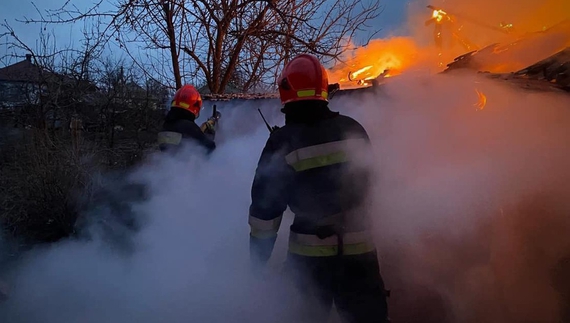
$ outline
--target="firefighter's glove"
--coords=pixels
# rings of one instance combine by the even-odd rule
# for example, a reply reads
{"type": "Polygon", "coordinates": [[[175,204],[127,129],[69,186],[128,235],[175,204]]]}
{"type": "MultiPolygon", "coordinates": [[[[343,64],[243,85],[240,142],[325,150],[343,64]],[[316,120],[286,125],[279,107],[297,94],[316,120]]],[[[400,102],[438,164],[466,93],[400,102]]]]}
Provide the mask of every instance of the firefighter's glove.
{"type": "Polygon", "coordinates": [[[209,119],[200,126],[202,127],[200,127],[203,132],[207,134],[215,134],[215,120],[209,119]]]}

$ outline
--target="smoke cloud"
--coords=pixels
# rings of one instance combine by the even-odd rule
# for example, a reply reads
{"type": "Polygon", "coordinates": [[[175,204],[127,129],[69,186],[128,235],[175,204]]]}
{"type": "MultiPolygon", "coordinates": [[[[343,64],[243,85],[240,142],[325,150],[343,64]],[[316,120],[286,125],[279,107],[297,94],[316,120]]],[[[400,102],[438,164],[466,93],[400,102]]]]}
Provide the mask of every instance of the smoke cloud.
{"type": "MultiPolygon", "coordinates": [[[[566,94],[525,92],[506,84],[472,75],[435,75],[402,75],[381,88],[377,96],[344,96],[332,99],[332,107],[361,121],[369,132],[374,146],[374,191],[372,207],[383,275],[392,293],[389,303],[393,322],[556,322],[567,313],[568,277],[570,246],[568,213],[570,186],[568,132],[570,100],[566,94]],[[487,105],[481,110],[475,88],[488,97],[487,105]]],[[[261,107],[271,123],[282,124],[277,101],[220,102],[223,123],[219,136],[219,148],[209,159],[189,155],[184,159],[152,158],[129,177],[132,183],[144,183],[149,190],[146,201],[131,203],[131,211],[142,225],[139,231],[131,233],[132,253],[120,252],[115,245],[96,233],[91,241],[69,240],[35,250],[8,276],[12,297],[0,306],[3,322],[180,322],[184,321],[283,322],[299,321],[294,312],[294,292],[280,274],[290,216],[283,222],[275,253],[265,279],[254,278],[249,273],[247,210],[250,202],[249,191],[258,157],[268,134],[255,108],[261,107]]]]}
{"type": "MultiPolygon", "coordinates": [[[[5,277],[11,288],[10,299],[0,305],[0,322],[181,322],[196,321],[207,322],[288,322],[297,320],[289,309],[295,298],[277,291],[287,291],[287,285],[281,283],[279,262],[272,261],[267,277],[255,277],[251,275],[249,265],[249,228],[247,221],[251,183],[258,159],[268,134],[266,129],[262,128],[257,111],[251,108],[241,115],[220,104],[224,124],[218,137],[218,150],[208,158],[202,157],[192,148],[179,160],[163,156],[154,156],[120,183],[108,180],[108,190],[116,195],[88,212],[90,227],[88,239],[71,239],[28,252],[23,260],[5,277]],[[110,204],[128,195],[118,189],[137,184],[146,186],[146,197],[143,201],[123,200],[121,207],[123,214],[111,214],[110,204]],[[244,130],[241,134],[233,131],[239,124],[244,130]],[[256,125],[247,131],[247,120],[256,125]]],[[[283,240],[287,235],[283,233],[278,242],[275,253],[277,261],[284,256],[283,240]]]]}
{"type": "MultiPolygon", "coordinates": [[[[393,322],[555,322],[569,318],[570,273],[570,225],[568,196],[570,192],[569,146],[570,100],[567,94],[523,91],[501,81],[470,74],[431,75],[406,71],[381,87],[377,95],[341,96],[332,100],[331,107],[353,117],[365,125],[374,146],[374,188],[371,205],[384,279],[392,292],[389,304],[393,322]],[[477,91],[487,97],[486,105],[482,106],[477,91]]],[[[277,100],[217,102],[222,117],[217,138],[218,149],[208,158],[188,152],[184,159],[176,160],[156,155],[123,180],[128,184],[143,184],[148,191],[143,201],[125,201],[125,211],[134,217],[136,230],[124,230],[124,223],[110,221],[114,215],[103,205],[87,213],[90,219],[107,219],[92,222],[89,239],[68,240],[33,250],[5,277],[10,286],[10,299],[0,304],[0,322],[23,322],[289,322],[303,320],[295,315],[295,292],[280,273],[291,215],[287,212],[266,278],[252,277],[249,266],[247,216],[254,170],[268,133],[256,109],[261,108],[271,125],[284,123],[277,100]],[[103,232],[111,227],[116,240],[103,232]]],[[[523,1],[516,4],[519,14],[503,17],[516,23],[535,13],[523,1]]],[[[450,11],[468,11],[486,7],[480,1],[474,9],[466,2],[447,2],[450,11]]],[[[403,38],[400,43],[405,52],[418,53],[422,43],[403,38]]],[[[496,19],[511,7],[495,4],[496,19]]],[[[120,184],[109,183],[109,190],[121,194],[120,184]]],[[[557,12],[570,12],[560,0],[557,12]]]]}
{"type": "Polygon", "coordinates": [[[570,119],[570,99],[567,94],[530,92],[475,75],[452,74],[432,76],[407,75],[396,78],[382,88],[384,100],[378,103],[369,98],[352,105],[361,107],[353,112],[369,131],[375,145],[377,178],[373,205],[377,236],[382,256],[382,268],[388,287],[394,292],[390,301],[393,321],[408,322],[558,322],[568,318],[570,239],[566,233],[570,228],[568,195],[570,191],[570,172],[567,166],[570,159],[568,123],[570,119]],[[475,89],[487,96],[487,105],[482,109],[476,105],[478,98],[475,89]]]}

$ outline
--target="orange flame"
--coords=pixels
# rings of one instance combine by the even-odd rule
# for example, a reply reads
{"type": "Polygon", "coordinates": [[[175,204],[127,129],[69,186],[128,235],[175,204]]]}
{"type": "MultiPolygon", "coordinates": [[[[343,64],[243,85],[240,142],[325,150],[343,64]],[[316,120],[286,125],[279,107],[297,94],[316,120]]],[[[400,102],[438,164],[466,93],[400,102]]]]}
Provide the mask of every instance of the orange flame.
{"type": "Polygon", "coordinates": [[[349,72],[348,78],[350,79],[354,79],[358,77],[361,74],[369,70],[374,67],[372,65],[368,65],[368,66],[362,68],[354,72],[349,72]]]}
{"type": "Polygon", "coordinates": [[[377,39],[372,40],[367,46],[358,48],[349,54],[350,56],[343,59],[346,63],[337,65],[328,71],[329,79],[329,83],[339,83],[344,88],[353,86],[357,87],[370,85],[370,81],[380,77],[384,78],[397,75],[414,63],[418,49],[412,39],[400,37],[402,38],[393,38],[389,40],[377,39]]]}

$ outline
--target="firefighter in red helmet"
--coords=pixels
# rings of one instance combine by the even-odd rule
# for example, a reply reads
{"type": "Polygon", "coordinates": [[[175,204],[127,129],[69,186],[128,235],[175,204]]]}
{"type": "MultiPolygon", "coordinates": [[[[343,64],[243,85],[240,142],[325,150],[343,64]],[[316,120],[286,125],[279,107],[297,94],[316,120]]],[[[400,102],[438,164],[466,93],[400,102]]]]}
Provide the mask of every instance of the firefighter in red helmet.
{"type": "Polygon", "coordinates": [[[330,110],[328,106],[328,74],[315,56],[303,54],[296,57],[286,65],[278,81],[279,93],[285,116],[285,125],[271,133],[258,163],[251,191],[252,202],[249,209],[250,241],[250,254],[255,272],[260,272],[271,256],[284,210],[289,207],[295,216],[290,229],[286,267],[288,272],[295,272],[294,278],[306,300],[299,314],[309,322],[327,322],[333,301],[344,322],[357,323],[388,322],[386,292],[379,268],[377,256],[371,233],[371,221],[364,208],[364,202],[368,193],[370,172],[367,167],[359,167],[355,161],[357,155],[370,152],[370,142],[367,133],[360,123],[349,117],[330,110]]]}
{"type": "Polygon", "coordinates": [[[202,100],[200,95],[196,88],[191,85],[183,85],[175,94],[171,104],[171,108],[165,118],[162,130],[158,135],[159,147],[161,151],[170,151],[172,147],[177,147],[186,142],[192,142],[197,143],[206,149],[208,153],[214,150],[216,146],[214,141],[215,137],[215,121],[211,119],[203,123],[200,128],[194,121],[199,117],[202,106],[202,100]]]}

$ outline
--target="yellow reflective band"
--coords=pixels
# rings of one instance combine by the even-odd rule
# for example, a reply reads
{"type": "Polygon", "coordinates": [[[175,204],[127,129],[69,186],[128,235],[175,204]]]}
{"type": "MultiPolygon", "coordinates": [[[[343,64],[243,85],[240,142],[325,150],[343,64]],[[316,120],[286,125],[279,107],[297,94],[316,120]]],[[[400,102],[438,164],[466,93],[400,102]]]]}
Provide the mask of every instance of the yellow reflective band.
{"type": "Polygon", "coordinates": [[[341,163],[348,161],[346,154],[342,152],[332,154],[323,156],[315,157],[299,161],[291,165],[294,169],[298,172],[310,169],[322,167],[336,164],[341,163]]]}
{"type": "Polygon", "coordinates": [[[366,139],[349,139],[345,140],[337,141],[311,146],[298,149],[288,154],[285,158],[287,163],[297,171],[301,171],[345,162],[349,161],[351,154],[349,149],[358,150],[364,149],[363,148],[366,143],[366,139]]]}
{"type": "MultiPolygon", "coordinates": [[[[302,97],[306,97],[315,96],[316,94],[316,90],[299,90],[301,91],[297,91],[297,97],[302,98],[302,97]]],[[[321,97],[328,99],[328,92],[326,91],[322,91],[321,93],[321,97]]]]}
{"type": "Polygon", "coordinates": [[[282,220],[282,215],[274,219],[268,220],[263,220],[256,217],[250,215],[248,220],[251,230],[251,235],[258,238],[270,238],[276,236],[282,220]]]}
{"type": "Polygon", "coordinates": [[[166,144],[179,145],[182,139],[182,134],[176,132],[164,131],[158,133],[158,143],[161,144],[166,144]]]}
{"type": "Polygon", "coordinates": [[[261,230],[251,227],[251,231],[250,232],[251,236],[262,239],[272,238],[277,236],[277,230],[261,230]]]}
{"type": "Polygon", "coordinates": [[[304,97],[315,96],[316,92],[315,90],[300,90],[302,91],[297,91],[297,96],[300,97],[304,97]]]}
{"type": "MultiPolygon", "coordinates": [[[[289,241],[289,252],[300,255],[317,257],[326,256],[334,256],[338,254],[338,237],[335,235],[322,239],[315,235],[309,234],[301,234],[293,232],[290,232],[289,241]]],[[[375,248],[371,232],[367,230],[363,231],[353,232],[346,232],[343,237],[344,244],[343,247],[343,254],[348,255],[353,255],[367,253],[375,250],[375,248]]]]}
{"type": "MultiPolygon", "coordinates": [[[[322,239],[317,236],[313,234],[303,234],[292,232],[290,232],[289,241],[300,245],[313,246],[336,246],[338,243],[338,237],[335,235],[322,239]]],[[[363,231],[353,232],[348,232],[344,233],[343,238],[345,244],[371,243],[373,240],[371,232],[367,230],[363,231]]]]}
{"type": "Polygon", "coordinates": [[[186,109],[190,107],[191,106],[187,103],[183,102],[177,102],[177,106],[182,107],[180,108],[184,108],[186,109]]]}
{"type": "Polygon", "coordinates": [[[263,220],[259,218],[250,215],[248,221],[248,223],[250,226],[260,230],[273,230],[278,229],[280,225],[282,220],[282,216],[269,220],[263,220]]]}
{"type": "MultiPolygon", "coordinates": [[[[328,246],[312,246],[302,245],[292,241],[289,241],[289,252],[295,254],[303,256],[318,257],[325,257],[336,256],[338,253],[338,245],[328,246]]],[[[375,249],[374,244],[367,242],[352,244],[344,244],[343,249],[343,255],[355,255],[362,254],[374,251],[375,249]]]]}

